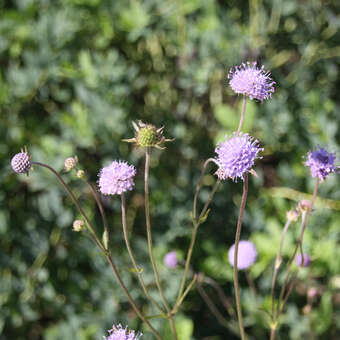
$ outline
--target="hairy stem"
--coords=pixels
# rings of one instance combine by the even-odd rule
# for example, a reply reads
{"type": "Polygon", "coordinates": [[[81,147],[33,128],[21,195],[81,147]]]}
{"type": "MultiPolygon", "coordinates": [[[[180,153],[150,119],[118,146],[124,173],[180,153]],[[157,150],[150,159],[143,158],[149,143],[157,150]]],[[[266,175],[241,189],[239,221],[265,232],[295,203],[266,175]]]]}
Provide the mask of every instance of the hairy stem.
{"type": "Polygon", "coordinates": [[[238,319],[240,331],[241,339],[245,340],[245,333],[243,324],[243,320],[241,306],[239,290],[238,271],[237,263],[238,261],[238,250],[240,238],[242,223],[243,215],[245,208],[247,196],[248,188],[248,174],[245,174],[244,178],[242,198],[240,207],[235,239],[234,258],[234,280],[235,294],[237,310],[238,319]]]}
{"type": "Polygon", "coordinates": [[[121,195],[121,203],[122,221],[123,233],[126,246],[132,263],[135,271],[137,275],[141,286],[145,294],[152,304],[163,314],[165,314],[165,313],[161,306],[153,299],[148,290],[144,282],[142,275],[142,273],[137,264],[130,245],[127,228],[126,217],[126,207],[125,196],[123,192],[121,195]]]}
{"type": "Polygon", "coordinates": [[[158,270],[153,254],[152,243],[151,224],[150,219],[149,196],[149,178],[150,156],[150,147],[146,147],[145,160],[145,172],[144,176],[145,182],[144,188],[145,196],[145,210],[146,224],[148,247],[149,255],[152,266],[155,276],[156,284],[162,299],[164,305],[168,314],[168,317],[170,324],[171,329],[174,336],[175,340],[177,340],[177,336],[176,329],[174,324],[173,315],[170,313],[171,311],[170,307],[167,301],[162,288],[161,285],[158,270]]]}

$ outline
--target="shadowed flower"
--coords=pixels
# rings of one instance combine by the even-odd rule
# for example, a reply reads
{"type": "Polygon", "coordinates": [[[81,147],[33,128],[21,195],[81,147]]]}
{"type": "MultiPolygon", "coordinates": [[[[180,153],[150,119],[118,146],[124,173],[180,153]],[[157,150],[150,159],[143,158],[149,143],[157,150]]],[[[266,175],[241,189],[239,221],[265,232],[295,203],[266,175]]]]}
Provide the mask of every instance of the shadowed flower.
{"type": "MultiPolygon", "coordinates": [[[[303,256],[303,267],[308,267],[310,265],[311,261],[310,256],[308,254],[304,253],[303,256]]],[[[302,266],[302,255],[300,254],[298,254],[295,259],[295,261],[297,265],[298,266],[302,266]]]]}
{"type": "MultiPolygon", "coordinates": [[[[241,240],[239,243],[238,252],[237,262],[238,262],[237,266],[239,270],[243,270],[248,268],[256,261],[257,255],[257,251],[255,246],[252,242],[248,241],[241,240]]],[[[228,258],[229,262],[233,267],[234,265],[234,259],[235,245],[236,244],[232,245],[228,252],[228,258]]]]}
{"type": "Polygon", "coordinates": [[[262,100],[269,99],[274,91],[274,85],[275,83],[272,79],[269,71],[265,71],[263,65],[259,69],[256,62],[248,63],[242,63],[242,65],[231,68],[228,75],[229,83],[233,91],[238,94],[242,94],[252,99],[256,99],[262,102],[262,100]]]}
{"type": "Polygon", "coordinates": [[[13,156],[13,157],[11,160],[11,166],[14,172],[19,173],[28,173],[31,167],[30,156],[27,151],[28,150],[25,150],[13,156]]]}
{"type": "Polygon", "coordinates": [[[307,160],[305,163],[306,166],[310,167],[312,177],[317,177],[321,180],[325,180],[327,176],[331,173],[336,172],[338,167],[334,165],[336,157],[335,153],[331,153],[327,152],[324,148],[319,147],[314,151],[309,151],[307,155],[307,160]]]}
{"type": "Polygon", "coordinates": [[[243,179],[245,173],[250,171],[254,164],[255,158],[261,158],[257,156],[260,151],[264,151],[262,147],[261,149],[257,140],[247,134],[240,133],[239,135],[234,134],[231,138],[226,137],[225,141],[217,145],[215,151],[217,154],[215,161],[219,168],[216,173],[219,179],[224,180],[230,178],[235,181],[239,178],[243,179]]]}
{"type": "Polygon", "coordinates": [[[119,194],[119,195],[128,190],[132,190],[134,185],[133,179],[136,173],[135,167],[123,161],[113,161],[110,165],[101,169],[99,173],[99,179],[98,183],[99,187],[101,193],[105,195],[112,195],[119,194]]]}
{"type": "Polygon", "coordinates": [[[120,324],[116,326],[111,327],[113,328],[108,331],[109,332],[109,336],[108,337],[104,337],[105,340],[137,340],[144,334],[140,333],[136,334],[134,330],[128,330],[127,327],[123,328],[120,324]]]}
{"type": "Polygon", "coordinates": [[[176,251],[170,251],[172,252],[168,252],[164,257],[164,263],[167,267],[172,269],[177,267],[178,261],[176,251]]]}

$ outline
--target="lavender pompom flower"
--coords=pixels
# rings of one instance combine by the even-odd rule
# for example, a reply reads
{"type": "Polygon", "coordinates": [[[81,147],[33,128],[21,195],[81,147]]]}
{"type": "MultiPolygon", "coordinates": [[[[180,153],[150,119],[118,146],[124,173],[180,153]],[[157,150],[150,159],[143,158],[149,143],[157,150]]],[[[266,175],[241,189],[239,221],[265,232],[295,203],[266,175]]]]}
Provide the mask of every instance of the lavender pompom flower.
{"type": "Polygon", "coordinates": [[[27,151],[23,151],[19,153],[15,154],[11,160],[11,166],[14,172],[19,173],[28,173],[31,167],[31,163],[30,158],[31,158],[27,151]]]}
{"type": "Polygon", "coordinates": [[[252,99],[256,99],[262,102],[264,99],[269,99],[274,91],[274,86],[275,82],[272,80],[270,72],[264,70],[264,66],[258,68],[256,62],[247,62],[233,68],[231,68],[228,75],[229,83],[233,91],[238,94],[242,94],[252,99]]]}
{"type": "Polygon", "coordinates": [[[164,257],[164,263],[166,267],[173,269],[177,267],[178,261],[176,251],[170,251],[172,252],[168,252],[164,257]]]}
{"type": "MultiPolygon", "coordinates": [[[[239,243],[238,249],[237,266],[239,270],[243,270],[248,268],[254,263],[255,263],[257,256],[257,251],[255,246],[252,242],[243,240],[242,239],[239,243]]],[[[235,244],[233,244],[230,248],[228,252],[228,258],[229,262],[233,267],[234,265],[234,260],[235,244]]]]}
{"type": "Polygon", "coordinates": [[[99,187],[101,193],[105,195],[113,195],[117,194],[119,195],[129,190],[132,191],[134,184],[133,180],[136,173],[135,167],[131,165],[124,161],[113,161],[110,165],[101,169],[99,173],[99,179],[98,183],[99,187]]]}
{"type": "Polygon", "coordinates": [[[312,177],[318,177],[322,181],[326,179],[329,174],[336,172],[338,167],[334,165],[336,157],[335,153],[330,153],[325,149],[320,147],[313,151],[309,151],[307,155],[307,159],[305,163],[306,166],[310,167],[312,177]]]}
{"type": "Polygon", "coordinates": [[[128,330],[127,325],[124,329],[120,324],[116,326],[114,324],[112,328],[108,331],[109,335],[108,337],[104,337],[105,340],[137,340],[143,335],[142,333],[138,333],[136,334],[134,330],[128,330]]]}
{"type": "Polygon", "coordinates": [[[217,145],[215,151],[217,154],[215,161],[219,168],[216,173],[219,179],[224,180],[230,178],[235,181],[239,178],[244,179],[244,174],[250,171],[254,164],[255,159],[258,158],[258,153],[264,149],[259,147],[259,142],[255,139],[247,134],[243,134],[241,133],[238,135],[234,133],[231,138],[227,137],[225,141],[217,145]]]}
{"type": "MultiPolygon", "coordinates": [[[[303,255],[303,267],[309,267],[310,263],[311,263],[311,259],[309,255],[305,253],[303,255]]],[[[295,259],[295,261],[296,265],[300,267],[301,265],[302,267],[302,255],[300,254],[298,254],[295,259]]]]}

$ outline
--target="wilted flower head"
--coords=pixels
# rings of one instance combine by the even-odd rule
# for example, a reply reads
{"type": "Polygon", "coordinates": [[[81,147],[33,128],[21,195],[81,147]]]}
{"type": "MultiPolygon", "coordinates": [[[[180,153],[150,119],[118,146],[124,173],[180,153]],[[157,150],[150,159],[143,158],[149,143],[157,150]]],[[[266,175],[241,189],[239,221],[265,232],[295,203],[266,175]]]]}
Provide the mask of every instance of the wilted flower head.
{"type": "Polygon", "coordinates": [[[78,162],[78,157],[76,156],[74,157],[69,157],[65,159],[64,164],[64,170],[68,172],[69,171],[75,168],[78,162]]]}
{"type": "MultiPolygon", "coordinates": [[[[304,253],[303,256],[303,267],[308,267],[310,265],[311,261],[310,256],[308,254],[304,253]]],[[[298,266],[302,266],[302,255],[300,254],[298,254],[295,259],[295,261],[297,265],[298,266]]]]}
{"type": "Polygon", "coordinates": [[[295,222],[297,222],[299,217],[299,211],[297,210],[292,209],[290,210],[286,213],[286,216],[287,220],[295,222]]]}
{"type": "Polygon", "coordinates": [[[168,252],[164,257],[164,263],[168,268],[172,268],[172,269],[177,267],[178,261],[176,251],[170,251],[172,252],[168,252]]]}
{"type": "Polygon", "coordinates": [[[227,136],[225,141],[217,145],[215,152],[217,153],[217,157],[215,160],[219,168],[216,173],[219,179],[225,180],[229,178],[236,180],[239,178],[243,179],[245,173],[250,171],[254,164],[255,158],[261,158],[256,155],[264,149],[259,147],[259,142],[247,134],[240,133],[239,135],[235,134],[229,138],[227,136]]]}
{"type": "Polygon", "coordinates": [[[310,167],[312,177],[317,177],[321,180],[325,180],[327,176],[331,173],[336,172],[338,167],[334,165],[336,157],[335,153],[330,153],[326,150],[319,146],[316,150],[308,152],[307,156],[307,160],[305,163],[306,166],[310,167]]]}
{"type": "Polygon", "coordinates": [[[28,173],[31,167],[31,160],[30,162],[31,157],[28,152],[26,148],[25,149],[20,151],[22,152],[15,154],[11,160],[11,166],[14,172],[19,173],[28,173]]]}
{"type": "Polygon", "coordinates": [[[120,324],[116,326],[115,325],[108,331],[109,335],[108,337],[104,337],[105,340],[137,340],[143,335],[142,333],[138,333],[136,334],[134,330],[128,330],[127,325],[124,329],[120,324]]]}
{"type": "MultiPolygon", "coordinates": [[[[243,240],[239,242],[237,262],[237,265],[238,269],[243,270],[248,268],[256,261],[257,255],[257,251],[255,246],[252,242],[243,240]]],[[[233,267],[234,265],[234,259],[235,245],[236,244],[232,245],[228,252],[228,258],[229,262],[233,267]]]]}
{"type": "Polygon", "coordinates": [[[99,173],[99,179],[98,183],[101,194],[108,195],[122,194],[122,193],[133,189],[134,183],[133,179],[136,173],[135,167],[131,165],[124,161],[113,161],[110,165],[101,169],[99,173]]]}
{"type": "Polygon", "coordinates": [[[274,86],[275,82],[271,78],[270,72],[264,70],[264,66],[258,68],[256,62],[248,62],[236,67],[235,65],[235,69],[231,68],[228,75],[229,83],[233,91],[238,94],[242,94],[249,97],[251,99],[256,99],[260,101],[267,99],[269,99],[274,91],[274,86]]]}
{"type": "Polygon", "coordinates": [[[138,125],[134,122],[132,122],[135,131],[135,137],[130,139],[123,139],[124,142],[134,143],[138,146],[143,147],[154,147],[160,149],[165,149],[164,143],[173,141],[173,139],[168,139],[163,136],[164,127],[157,128],[151,124],[147,124],[142,122],[143,121],[138,121],[138,125]]]}
{"type": "Polygon", "coordinates": [[[84,222],[81,220],[75,220],[73,223],[73,229],[75,232],[79,232],[83,230],[84,228],[84,222]]]}
{"type": "Polygon", "coordinates": [[[312,208],[312,202],[308,200],[304,199],[305,200],[301,200],[298,205],[298,210],[302,212],[305,212],[312,208]]]}

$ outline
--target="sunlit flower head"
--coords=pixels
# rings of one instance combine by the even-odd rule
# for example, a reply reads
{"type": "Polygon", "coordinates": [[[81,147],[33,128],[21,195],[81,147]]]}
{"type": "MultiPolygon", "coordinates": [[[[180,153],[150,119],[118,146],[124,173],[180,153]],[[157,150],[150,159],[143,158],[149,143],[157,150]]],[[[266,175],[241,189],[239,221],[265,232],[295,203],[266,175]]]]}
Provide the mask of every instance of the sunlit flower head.
{"type": "Polygon", "coordinates": [[[142,333],[140,333],[136,334],[134,330],[128,330],[128,328],[127,327],[123,328],[120,324],[116,326],[115,325],[108,331],[109,335],[108,337],[104,337],[105,340],[138,340],[142,335],[142,333]]]}
{"type": "Polygon", "coordinates": [[[274,86],[275,82],[272,80],[270,72],[264,70],[264,65],[258,68],[256,62],[247,62],[233,68],[231,68],[228,75],[229,83],[233,91],[238,94],[242,94],[252,99],[256,99],[262,102],[264,99],[269,99],[274,91],[274,86]]]}

